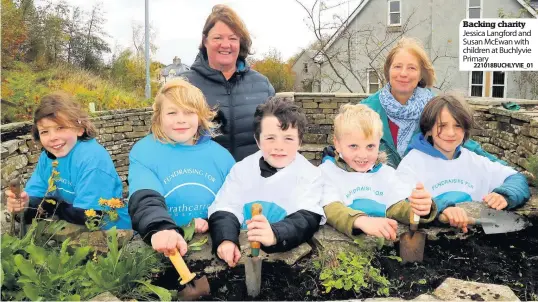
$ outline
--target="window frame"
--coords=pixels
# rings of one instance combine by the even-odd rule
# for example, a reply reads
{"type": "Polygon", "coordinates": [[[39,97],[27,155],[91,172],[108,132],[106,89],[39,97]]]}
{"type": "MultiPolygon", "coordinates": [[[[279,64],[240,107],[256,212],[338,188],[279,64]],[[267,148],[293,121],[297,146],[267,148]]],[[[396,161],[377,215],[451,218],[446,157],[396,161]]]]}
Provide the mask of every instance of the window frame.
{"type": "Polygon", "coordinates": [[[381,80],[376,70],[372,68],[367,68],[369,69],[366,69],[367,89],[367,94],[372,94],[378,91],[381,87],[381,80]],[[378,89],[374,92],[370,92],[370,85],[373,84],[377,84],[375,83],[371,83],[370,80],[370,72],[375,72],[377,76],[377,80],[378,89]]]}
{"type": "Polygon", "coordinates": [[[501,86],[501,84],[494,84],[494,72],[503,72],[501,71],[491,71],[491,84],[489,88],[489,94],[491,98],[500,98],[502,97],[493,97],[493,87],[496,86],[500,86],[504,87],[503,95],[502,99],[503,98],[506,98],[507,92],[507,82],[508,74],[505,70],[504,75],[504,82],[501,86]]]}
{"type": "MultiPolygon", "coordinates": [[[[469,12],[471,8],[479,8],[480,10],[480,17],[478,18],[483,18],[483,0],[480,0],[480,6],[478,7],[476,6],[470,7],[470,1],[472,0],[466,0],[466,18],[469,19],[470,19],[469,14],[469,12]]],[[[474,19],[473,17],[472,19],[474,19]]]]}
{"type": "Polygon", "coordinates": [[[401,26],[402,22],[402,0],[388,0],[387,3],[387,26],[392,27],[396,27],[401,26]],[[397,12],[391,12],[390,9],[390,4],[393,2],[399,2],[399,11],[397,12]],[[391,21],[391,14],[395,14],[398,13],[400,17],[399,19],[399,23],[396,23],[392,24],[391,21]]]}
{"type": "Polygon", "coordinates": [[[485,97],[486,76],[485,71],[470,71],[469,74],[469,89],[468,93],[469,97],[485,97]],[[482,72],[482,84],[479,84],[483,86],[482,87],[481,95],[479,96],[472,96],[472,89],[473,85],[476,86],[478,86],[478,84],[473,84],[472,81],[472,76],[473,72],[482,72]]]}

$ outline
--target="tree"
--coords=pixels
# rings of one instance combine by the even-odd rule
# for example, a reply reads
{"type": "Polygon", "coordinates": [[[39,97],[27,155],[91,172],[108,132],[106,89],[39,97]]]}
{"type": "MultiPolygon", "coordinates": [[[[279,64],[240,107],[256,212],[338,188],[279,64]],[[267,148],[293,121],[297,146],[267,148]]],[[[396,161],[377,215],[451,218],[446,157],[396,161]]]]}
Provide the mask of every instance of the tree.
{"type": "Polygon", "coordinates": [[[2,0],[1,21],[2,34],[1,45],[2,67],[5,68],[14,60],[19,59],[23,51],[23,46],[28,37],[28,33],[23,14],[20,8],[11,0],[2,0]]]}
{"type": "Polygon", "coordinates": [[[82,68],[98,70],[102,64],[102,53],[106,52],[110,52],[110,47],[103,37],[107,35],[102,28],[105,21],[100,4],[96,4],[92,9],[90,13],[84,29],[85,36],[84,41],[84,55],[82,63],[82,68]]]}
{"type": "MultiPolygon", "coordinates": [[[[385,59],[392,46],[401,38],[408,35],[410,31],[428,20],[428,18],[419,20],[415,17],[416,11],[410,11],[407,18],[401,20],[401,26],[396,30],[388,30],[386,23],[382,22],[362,26],[358,29],[349,25],[352,20],[339,14],[333,14],[331,19],[327,16],[347,2],[339,0],[314,0],[312,6],[306,6],[306,0],[295,0],[304,10],[307,15],[307,24],[314,34],[319,45],[319,52],[315,60],[321,63],[328,72],[323,72],[322,79],[325,87],[331,92],[343,88],[353,93],[353,82],[357,83],[363,91],[367,92],[367,73],[364,69],[358,69],[358,66],[364,66],[375,71],[382,84],[386,82],[383,70],[385,59]],[[326,37],[336,32],[337,36],[327,39],[326,37]]],[[[432,61],[439,60],[443,58],[456,58],[448,53],[448,44],[432,50],[432,61]]],[[[442,85],[435,88],[444,89],[449,85],[449,81],[443,81],[442,85]]],[[[455,68],[447,68],[446,73],[453,72],[455,68]]],[[[444,77],[450,79],[450,74],[444,77]]],[[[358,5],[362,5],[362,0],[358,5]]]]}
{"type": "Polygon", "coordinates": [[[291,70],[291,66],[283,61],[281,54],[278,50],[272,49],[266,53],[262,59],[258,60],[253,60],[251,65],[253,69],[259,72],[267,77],[275,89],[275,92],[292,91],[293,89],[294,80],[295,76],[291,70]]]}

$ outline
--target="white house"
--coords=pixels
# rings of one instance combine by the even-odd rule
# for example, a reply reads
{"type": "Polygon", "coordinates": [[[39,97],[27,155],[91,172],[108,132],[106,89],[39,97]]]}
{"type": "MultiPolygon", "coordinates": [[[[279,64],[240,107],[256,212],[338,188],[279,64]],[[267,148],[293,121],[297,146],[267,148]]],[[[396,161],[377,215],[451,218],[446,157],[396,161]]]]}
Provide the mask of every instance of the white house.
{"type": "Polygon", "coordinates": [[[538,0],[453,0],[361,0],[358,6],[332,37],[323,51],[332,59],[333,69],[323,53],[318,53],[314,60],[321,64],[321,92],[355,92],[374,93],[384,84],[383,67],[385,58],[392,45],[403,36],[414,37],[421,41],[434,64],[438,81],[435,86],[436,91],[461,91],[464,95],[506,98],[537,98],[530,91],[533,83],[526,82],[524,72],[460,72],[458,66],[459,44],[459,22],[466,18],[499,18],[503,12],[508,17],[537,18],[538,0]]]}

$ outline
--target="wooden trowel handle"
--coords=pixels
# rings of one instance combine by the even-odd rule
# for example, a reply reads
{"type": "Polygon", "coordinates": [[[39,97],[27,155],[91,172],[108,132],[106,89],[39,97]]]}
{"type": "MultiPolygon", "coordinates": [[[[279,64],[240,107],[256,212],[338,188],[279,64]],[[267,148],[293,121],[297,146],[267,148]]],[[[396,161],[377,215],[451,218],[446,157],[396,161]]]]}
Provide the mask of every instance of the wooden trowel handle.
{"type": "Polygon", "coordinates": [[[20,198],[21,193],[21,189],[20,182],[18,178],[14,178],[16,179],[11,180],[9,184],[10,191],[17,197],[15,198],[20,198]]]}
{"type": "Polygon", "coordinates": [[[181,280],[180,284],[183,285],[193,280],[196,275],[195,273],[191,273],[187,266],[186,265],[179,251],[176,248],[176,252],[172,255],[168,256],[181,278],[181,280]]]}
{"type": "MultiPolygon", "coordinates": [[[[263,209],[262,205],[258,203],[254,203],[251,208],[251,216],[253,217],[257,215],[261,215],[263,210],[263,209]]],[[[254,256],[258,256],[259,252],[259,250],[261,246],[260,242],[258,242],[254,241],[250,243],[251,251],[252,255],[254,256]]]]}
{"type": "MultiPolygon", "coordinates": [[[[449,221],[448,217],[444,214],[440,214],[439,217],[439,221],[446,224],[450,222],[449,221]]],[[[473,225],[477,224],[477,223],[476,219],[472,218],[473,217],[468,217],[467,224],[469,225],[473,225]]]]}
{"type": "Polygon", "coordinates": [[[421,217],[416,214],[411,210],[410,211],[409,217],[410,219],[410,229],[414,231],[415,231],[418,229],[418,225],[421,217]]]}

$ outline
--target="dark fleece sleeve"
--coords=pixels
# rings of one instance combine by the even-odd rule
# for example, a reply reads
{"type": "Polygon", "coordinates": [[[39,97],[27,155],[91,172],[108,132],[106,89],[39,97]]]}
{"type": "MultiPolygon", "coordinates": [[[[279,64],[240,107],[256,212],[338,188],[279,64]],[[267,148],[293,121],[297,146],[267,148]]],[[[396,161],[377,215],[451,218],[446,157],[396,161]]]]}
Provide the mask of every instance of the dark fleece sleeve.
{"type": "Polygon", "coordinates": [[[133,230],[137,231],[147,244],[151,245],[151,236],[155,233],[162,230],[175,230],[183,236],[183,231],[175,222],[171,217],[168,212],[164,197],[159,193],[153,190],[143,189],[133,193],[130,198],[128,204],[129,205],[128,209],[132,222],[133,230]]]}
{"type": "MultiPolygon", "coordinates": [[[[75,207],[71,204],[58,199],[53,197],[47,197],[47,199],[51,199],[55,200],[57,204],[55,205],[45,201],[44,202],[42,197],[36,197],[30,196],[29,207],[25,212],[24,217],[25,223],[30,224],[37,214],[37,209],[40,204],[45,212],[45,217],[51,217],[54,215],[58,216],[59,219],[64,220],[70,223],[80,225],[85,225],[86,219],[85,212],[84,214],[85,209],[75,207]]],[[[96,211],[97,215],[102,215],[102,211],[96,211]]]]}
{"type": "Polygon", "coordinates": [[[276,238],[277,243],[275,245],[268,247],[262,245],[261,249],[267,253],[283,252],[288,251],[311,239],[314,234],[319,228],[319,224],[321,220],[322,216],[313,212],[306,210],[301,210],[289,215],[281,221],[271,224],[271,227],[276,238]]]}
{"type": "MultiPolygon", "coordinates": [[[[56,211],[56,215],[62,220],[64,220],[70,223],[81,225],[85,225],[86,219],[85,213],[85,209],[75,207],[71,204],[64,202],[59,203],[56,211]]],[[[102,211],[96,211],[97,215],[102,215],[102,211]]]]}
{"type": "Polygon", "coordinates": [[[209,228],[211,236],[212,242],[212,249],[213,253],[216,253],[218,247],[223,241],[228,240],[234,242],[240,249],[239,236],[240,228],[240,224],[236,216],[230,212],[224,211],[218,211],[209,216],[209,228]]]}

